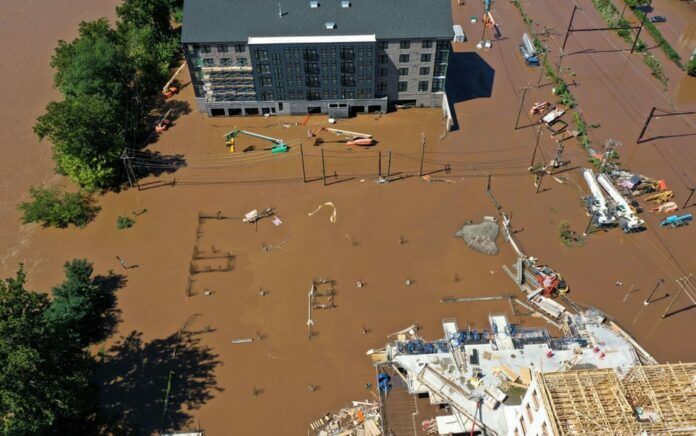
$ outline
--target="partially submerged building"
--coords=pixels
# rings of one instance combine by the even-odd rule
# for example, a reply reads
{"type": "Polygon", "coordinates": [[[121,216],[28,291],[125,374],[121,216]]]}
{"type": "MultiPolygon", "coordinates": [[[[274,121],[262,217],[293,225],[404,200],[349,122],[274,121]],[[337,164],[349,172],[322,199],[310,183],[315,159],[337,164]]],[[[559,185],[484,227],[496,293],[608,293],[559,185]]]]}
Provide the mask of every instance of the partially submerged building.
{"type": "Polygon", "coordinates": [[[358,112],[386,112],[391,103],[428,107],[441,107],[443,100],[446,74],[453,36],[451,5],[448,0],[284,0],[278,4],[254,0],[193,0],[185,2],[182,39],[198,107],[210,115],[290,114],[327,113],[333,117],[345,117],[358,112]]]}
{"type": "Polygon", "coordinates": [[[517,436],[553,436],[610,434],[621,435],[677,435],[696,434],[696,363],[659,364],[595,309],[565,317],[566,335],[553,338],[545,328],[519,328],[509,323],[505,315],[490,315],[488,330],[460,329],[454,319],[443,319],[444,338],[433,341],[423,340],[413,326],[396,333],[396,339],[381,349],[368,351],[378,371],[379,408],[380,418],[372,417],[372,422],[381,424],[379,430],[372,426],[368,432],[362,425],[364,418],[356,419],[349,414],[345,424],[338,423],[338,417],[346,414],[330,414],[312,428],[315,435],[432,435],[477,434],[517,436]],[[332,427],[325,425],[332,416],[332,427]]]}
{"type": "Polygon", "coordinates": [[[508,431],[508,435],[556,435],[561,436],[582,434],[671,435],[696,434],[696,363],[680,363],[676,364],[637,366],[622,374],[613,369],[591,369],[549,373],[536,373],[533,380],[515,414],[508,431]]]}

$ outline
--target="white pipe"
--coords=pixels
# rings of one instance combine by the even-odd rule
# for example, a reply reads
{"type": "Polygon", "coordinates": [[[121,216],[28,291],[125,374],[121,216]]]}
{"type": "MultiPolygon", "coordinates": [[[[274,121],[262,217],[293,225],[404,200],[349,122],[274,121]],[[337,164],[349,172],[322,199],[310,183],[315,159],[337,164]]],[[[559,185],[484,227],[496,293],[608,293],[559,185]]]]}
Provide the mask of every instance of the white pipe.
{"type": "Polygon", "coordinates": [[[590,189],[593,199],[591,210],[594,213],[598,214],[598,224],[608,224],[616,220],[613,216],[608,216],[608,208],[606,200],[599,186],[592,170],[590,169],[582,169],[583,176],[590,189]]]}
{"type": "Polygon", "coordinates": [[[600,174],[597,178],[599,183],[617,204],[617,215],[626,219],[628,223],[628,229],[634,229],[643,225],[644,221],[636,216],[627,201],[619,192],[606,174],[600,174]]]}

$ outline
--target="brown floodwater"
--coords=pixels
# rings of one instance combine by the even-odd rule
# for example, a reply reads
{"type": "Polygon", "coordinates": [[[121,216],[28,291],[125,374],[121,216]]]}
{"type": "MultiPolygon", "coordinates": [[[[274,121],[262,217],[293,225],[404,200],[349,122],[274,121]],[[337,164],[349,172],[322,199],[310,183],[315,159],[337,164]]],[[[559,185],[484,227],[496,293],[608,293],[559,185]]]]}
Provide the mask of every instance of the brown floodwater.
{"type": "MultiPolygon", "coordinates": [[[[485,328],[488,312],[511,312],[507,303],[442,304],[440,297],[496,295],[517,292],[500,266],[514,262],[514,251],[500,239],[501,254],[490,257],[470,250],[452,234],[466,221],[497,213],[484,192],[488,173],[494,195],[512,218],[517,240],[525,252],[558,269],[570,283],[572,298],[610,314],[661,361],[694,360],[696,351],[685,334],[694,323],[695,310],[660,318],[678,288],[675,279],[696,269],[693,247],[694,225],[670,231],[656,226],[660,218],[644,213],[650,229],[639,235],[623,235],[617,230],[590,234],[584,247],[566,248],[558,240],[558,225],[565,219],[580,233],[588,221],[579,199],[588,192],[576,168],[545,180],[538,195],[528,172],[536,134],[532,127],[513,129],[522,87],[536,84],[538,70],[525,67],[516,48],[524,26],[511,3],[494,4],[506,39],[494,42],[493,49],[471,55],[480,29],[467,20],[477,12],[475,2],[455,9],[455,21],[463,26],[471,41],[455,46],[459,78],[455,103],[459,130],[445,136],[439,109],[406,110],[380,117],[365,115],[339,122],[338,128],[373,134],[379,143],[370,149],[351,149],[324,132],[325,145],[314,148],[305,131],[327,126],[326,117],[313,115],[306,126],[296,126],[302,117],[210,118],[183,109],[194,104],[190,86],[168,104],[180,110],[174,126],[149,147],[167,156],[181,155],[188,166],[159,176],[141,177],[142,188],[102,196],[100,215],[84,229],[58,230],[19,225],[14,207],[30,185],[53,180],[48,144],[39,144],[29,129],[49,99],[55,98],[48,61],[56,39],[73,37],[78,20],[111,13],[113,6],[86,4],[71,11],[25,2],[15,7],[17,15],[30,10],[24,21],[3,15],[6,49],[18,54],[29,43],[37,59],[17,56],[26,68],[3,68],[6,103],[2,115],[3,167],[15,174],[2,185],[2,275],[11,274],[20,260],[28,264],[30,288],[44,291],[61,279],[61,264],[72,257],[88,257],[101,274],[111,269],[127,277],[117,294],[120,319],[115,335],[102,346],[108,357],[99,370],[102,406],[121,425],[112,432],[156,433],[160,428],[193,429],[197,423],[210,434],[305,434],[309,422],[351,400],[373,398],[363,385],[375,379],[366,350],[383,346],[387,335],[417,321],[427,338],[440,338],[442,318],[453,317],[476,328],[485,328]],[[292,146],[288,154],[273,156],[268,151],[228,154],[222,135],[235,126],[286,140],[292,146]],[[314,278],[336,279],[336,309],[314,311],[314,338],[307,338],[307,293],[314,278]],[[195,244],[203,254],[230,254],[232,271],[195,274],[190,297],[186,288],[195,244]],[[236,219],[198,221],[198,212],[241,218],[248,210],[275,207],[282,224],[276,227],[268,218],[253,226],[236,219]],[[116,217],[146,210],[130,230],[116,230],[116,217]],[[422,132],[426,138],[425,172],[433,172],[431,183],[419,178],[422,132]],[[666,279],[651,305],[642,304],[658,278],[666,279]],[[25,24],[46,18],[40,39],[25,24]],[[324,201],[336,206],[336,222],[330,222],[330,206],[309,216],[324,201]],[[388,167],[393,179],[389,184],[375,184],[379,170],[384,176],[388,167]],[[168,411],[162,420],[168,376],[172,374],[168,411]],[[194,333],[188,343],[175,339],[181,329],[194,333]],[[299,143],[303,145],[307,183],[303,183],[299,143]],[[328,186],[323,186],[321,156],[323,150],[328,186]],[[122,270],[116,256],[137,267],[122,270]],[[239,338],[254,338],[251,344],[232,344],[239,338]]],[[[686,136],[647,141],[639,145],[632,142],[648,109],[665,96],[639,61],[608,53],[600,58],[568,56],[578,86],[572,88],[588,121],[602,124],[591,133],[595,144],[612,137],[622,141],[621,158],[629,168],[667,181],[682,203],[695,158],[686,136]],[[642,95],[628,91],[637,85],[647,90],[642,95]]],[[[559,30],[568,9],[550,1],[528,11],[559,30]]],[[[689,133],[682,119],[662,118],[650,129],[650,137],[689,133]]],[[[564,156],[573,168],[587,165],[585,153],[568,140],[564,156]]],[[[549,161],[556,147],[554,138],[543,132],[536,161],[549,161]]],[[[525,104],[551,98],[547,86],[529,91],[525,104]]],[[[269,146],[247,137],[240,137],[237,148],[269,146]]],[[[220,260],[197,261],[195,266],[225,266],[220,260]]],[[[690,306],[683,294],[672,311],[690,306]]],[[[539,324],[538,319],[519,317],[520,323],[539,324]]],[[[596,42],[611,47],[613,42],[598,38],[596,42]]],[[[520,126],[530,124],[524,110],[520,126]]],[[[586,41],[573,41],[578,51],[586,41]]]]}

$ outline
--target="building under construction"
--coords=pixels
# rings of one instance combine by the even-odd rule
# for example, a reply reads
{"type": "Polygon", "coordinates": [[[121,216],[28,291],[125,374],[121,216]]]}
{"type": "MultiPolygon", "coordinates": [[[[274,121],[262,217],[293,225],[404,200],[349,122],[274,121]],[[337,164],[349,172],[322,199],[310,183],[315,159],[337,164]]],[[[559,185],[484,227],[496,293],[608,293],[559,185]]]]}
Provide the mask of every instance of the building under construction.
{"type": "Polygon", "coordinates": [[[444,0],[285,0],[279,4],[253,0],[197,0],[184,2],[182,40],[199,109],[212,116],[237,115],[326,113],[334,117],[345,117],[358,112],[386,112],[390,103],[437,108],[442,105],[450,45],[454,35],[450,1],[444,0]]]}
{"type": "Polygon", "coordinates": [[[623,377],[612,369],[591,369],[549,373],[537,373],[518,411],[509,434],[520,435],[576,435],[580,434],[671,435],[696,434],[696,363],[676,364],[654,365],[632,367],[623,377]]]}
{"type": "MultiPolygon", "coordinates": [[[[443,319],[444,339],[428,341],[419,336],[417,326],[413,325],[391,335],[395,340],[382,349],[367,351],[376,366],[380,405],[379,434],[403,436],[447,435],[477,432],[490,435],[529,436],[617,434],[622,435],[658,435],[696,434],[696,364],[659,364],[636,344],[604,319],[598,311],[593,309],[577,314],[566,314],[567,334],[553,338],[545,328],[523,328],[510,324],[502,313],[489,315],[490,330],[460,329],[454,319],[443,319]]],[[[315,426],[312,430],[318,435],[352,435],[347,425],[336,424],[331,428],[315,426]]]]}

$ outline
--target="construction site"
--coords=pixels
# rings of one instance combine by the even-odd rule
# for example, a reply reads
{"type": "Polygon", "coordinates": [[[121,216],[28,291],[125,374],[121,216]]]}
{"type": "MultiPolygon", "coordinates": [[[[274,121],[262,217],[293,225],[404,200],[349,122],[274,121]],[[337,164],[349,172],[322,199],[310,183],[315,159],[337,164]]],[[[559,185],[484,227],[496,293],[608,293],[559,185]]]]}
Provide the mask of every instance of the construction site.
{"type": "MultiPolygon", "coordinates": [[[[591,1],[485,2],[452,0],[452,18],[466,36],[453,41],[447,75],[447,105],[442,108],[399,107],[394,111],[334,119],[326,115],[215,117],[197,111],[186,65],[176,76],[181,85],[153,114],[152,136],[147,144],[130,144],[123,154],[124,190],[99,195],[100,214],[85,228],[53,229],[21,224],[15,207],[2,208],[1,271],[8,278],[23,261],[31,289],[51,289],[66,259],[89,257],[96,271],[118,270],[128,278],[118,293],[119,324],[114,335],[99,346],[104,362],[97,374],[101,406],[125,434],[425,435],[430,434],[696,434],[696,365],[696,351],[688,337],[696,316],[693,194],[696,184],[695,117],[696,84],[654,47],[670,81],[660,83],[626,41],[612,32],[565,30],[607,27],[591,1]],[[117,217],[148,209],[131,229],[115,230],[117,217]],[[572,94],[572,105],[547,73],[546,61],[572,94]],[[117,257],[138,268],[121,269],[117,257]]],[[[50,149],[31,134],[31,124],[53,93],[48,60],[55,40],[71,38],[79,21],[110,14],[116,1],[105,6],[81,1],[78,6],[61,1],[40,6],[43,43],[26,37],[33,15],[6,25],[7,41],[31,45],[39,59],[21,57],[21,46],[7,48],[23,62],[2,72],[20,85],[8,91],[8,101],[33,102],[2,110],[3,168],[10,175],[3,188],[3,201],[14,206],[28,186],[56,180],[50,149]]],[[[688,2],[654,0],[653,7],[671,11],[672,37],[684,57],[695,40],[696,12],[688,2]]]]}

